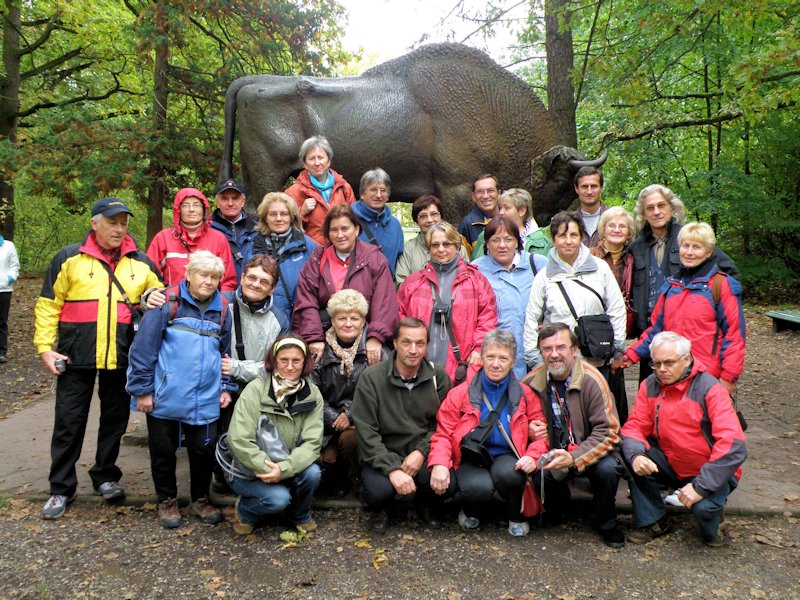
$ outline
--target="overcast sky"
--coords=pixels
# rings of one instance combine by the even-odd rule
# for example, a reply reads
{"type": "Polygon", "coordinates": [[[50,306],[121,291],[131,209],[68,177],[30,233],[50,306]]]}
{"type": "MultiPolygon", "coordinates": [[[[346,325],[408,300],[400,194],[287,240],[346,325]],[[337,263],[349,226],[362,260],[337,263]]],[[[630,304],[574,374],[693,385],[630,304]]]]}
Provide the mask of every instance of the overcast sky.
{"type": "MultiPolygon", "coordinates": [[[[369,53],[375,52],[380,63],[408,52],[411,45],[427,34],[431,43],[445,41],[446,32],[456,28],[460,40],[474,30],[477,25],[461,22],[451,17],[443,27],[441,22],[453,8],[458,0],[338,0],[349,11],[349,24],[345,31],[345,48],[356,51],[360,45],[369,53]]],[[[486,49],[496,59],[500,58],[507,45],[515,41],[513,36],[507,32],[496,37],[486,49]]],[[[528,9],[527,2],[522,2],[517,10],[513,11],[510,16],[521,16],[528,9]]],[[[484,6],[485,2],[478,0],[463,0],[466,6],[484,6]]],[[[483,41],[476,37],[470,45],[480,45],[483,41]]]]}

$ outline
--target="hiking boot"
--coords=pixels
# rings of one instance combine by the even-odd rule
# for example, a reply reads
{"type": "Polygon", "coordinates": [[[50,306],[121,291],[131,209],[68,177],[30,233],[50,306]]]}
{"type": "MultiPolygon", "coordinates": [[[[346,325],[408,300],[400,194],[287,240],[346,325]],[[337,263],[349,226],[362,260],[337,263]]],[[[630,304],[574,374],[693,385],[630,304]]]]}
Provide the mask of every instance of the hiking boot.
{"type": "Polygon", "coordinates": [[[235,495],[235,492],[231,489],[229,485],[223,478],[219,477],[215,474],[212,480],[211,486],[211,490],[216,494],[223,495],[235,495]]]}
{"type": "Polygon", "coordinates": [[[666,516],[655,523],[646,527],[639,528],[628,533],[627,539],[632,543],[637,544],[646,544],[657,538],[666,534],[671,530],[671,524],[666,516]]]}
{"type": "Polygon", "coordinates": [[[46,520],[55,520],[61,518],[65,512],[68,505],[74,501],[76,494],[70,496],[54,494],[53,493],[45,504],[41,512],[41,517],[46,520]]]}
{"type": "Polygon", "coordinates": [[[295,523],[295,527],[300,531],[302,531],[306,533],[310,533],[315,531],[319,527],[314,519],[309,519],[308,521],[301,523],[295,523]]]}
{"type": "Polygon", "coordinates": [[[124,489],[118,482],[113,481],[109,481],[101,484],[94,490],[94,494],[102,496],[105,501],[110,502],[123,499],[126,495],[124,489]]]}
{"type": "Polygon", "coordinates": [[[191,511],[204,522],[208,524],[216,524],[222,521],[223,517],[221,511],[217,508],[210,504],[208,497],[204,496],[191,503],[190,508],[191,511]]]}
{"type": "Polygon", "coordinates": [[[508,530],[509,534],[516,537],[522,537],[527,536],[530,530],[530,526],[527,521],[519,522],[509,521],[508,530]]]}
{"type": "Polygon", "coordinates": [[[242,522],[239,511],[239,506],[240,498],[237,498],[235,503],[234,510],[234,520],[233,529],[236,534],[244,536],[252,534],[254,530],[254,525],[248,523],[242,522]]]}
{"type": "Polygon", "coordinates": [[[168,498],[158,504],[157,514],[160,522],[163,527],[169,529],[176,528],[180,526],[182,519],[178,507],[177,500],[174,498],[168,498]]]}
{"type": "Polygon", "coordinates": [[[458,516],[458,523],[461,528],[466,531],[472,531],[478,529],[480,522],[478,518],[474,517],[467,516],[465,512],[461,510],[458,516]]]}
{"type": "Polygon", "coordinates": [[[4,364],[7,363],[7,358],[5,354],[0,354],[0,364],[4,364]]]}
{"type": "Polygon", "coordinates": [[[442,519],[436,512],[427,507],[422,507],[417,509],[417,515],[420,522],[427,527],[436,529],[442,527],[442,519]]]}
{"type": "Polygon", "coordinates": [[[387,531],[389,526],[389,517],[385,510],[370,512],[366,527],[372,532],[383,536],[387,531]]]}
{"type": "Polygon", "coordinates": [[[615,548],[622,548],[625,544],[625,537],[619,528],[619,526],[615,523],[613,527],[606,529],[597,529],[603,541],[608,547],[615,548]]]}
{"type": "Polygon", "coordinates": [[[718,533],[710,538],[704,538],[704,544],[709,547],[714,548],[721,548],[727,546],[727,541],[725,537],[718,533]]]}

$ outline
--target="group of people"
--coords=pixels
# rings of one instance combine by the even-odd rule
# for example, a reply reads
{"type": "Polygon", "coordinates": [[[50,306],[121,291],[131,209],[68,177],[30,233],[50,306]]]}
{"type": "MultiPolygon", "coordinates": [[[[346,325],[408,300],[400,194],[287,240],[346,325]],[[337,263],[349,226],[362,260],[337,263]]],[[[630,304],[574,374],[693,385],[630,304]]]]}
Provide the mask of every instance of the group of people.
{"type": "Polygon", "coordinates": [[[101,407],[97,454],[90,474],[95,492],[111,503],[125,498],[116,459],[130,408],[146,413],[152,474],[162,526],[180,526],[175,451],[185,446],[190,461],[190,512],[211,525],[223,519],[208,490],[237,494],[234,529],[244,535],[280,512],[307,533],[316,529],[311,503],[320,486],[338,496],[355,490],[367,510],[369,529],[380,534],[412,507],[425,525],[440,526],[450,505],[459,506],[458,523],[466,531],[501,513],[511,535],[527,535],[530,516],[543,511],[547,521],[558,522],[567,508],[572,479],[585,476],[591,484],[593,523],[606,545],[620,548],[626,539],[617,524],[615,500],[619,479],[628,476],[637,529],[628,534],[629,541],[642,544],[670,530],[661,493],[668,491],[694,513],[706,544],[721,545],[718,527],[728,494],[735,488],[746,453],[744,436],[731,398],[744,367],[745,331],[736,265],[717,247],[713,230],[705,223],[684,224],[683,203],[665,186],[648,186],[639,194],[634,217],[623,208],[602,204],[603,175],[587,166],[574,176],[578,210],[557,212],[546,229],[536,224],[531,194],[517,187],[502,192],[494,175],[478,174],[473,183],[473,208],[456,228],[444,220],[442,202],[431,194],[416,199],[411,210],[420,235],[404,243],[402,227],[386,205],[391,193],[390,175],[378,167],[363,174],[357,194],[331,166],[333,148],[318,135],[303,142],[298,156],[306,167],[287,190],[265,195],[253,220],[246,210],[244,188],[234,179],[220,183],[214,208],[197,188],[179,189],[173,205],[173,225],[155,236],[145,254],[127,233],[130,208],[117,198],[103,198],[92,207],[91,230],[83,242],[62,248],[50,264],[36,308],[35,344],[46,369],[58,377],[49,498],[41,513],[47,520],[61,517],[77,491],[76,469],[96,377],[101,407]],[[622,370],[639,362],[641,384],[630,413],[622,370]]]}

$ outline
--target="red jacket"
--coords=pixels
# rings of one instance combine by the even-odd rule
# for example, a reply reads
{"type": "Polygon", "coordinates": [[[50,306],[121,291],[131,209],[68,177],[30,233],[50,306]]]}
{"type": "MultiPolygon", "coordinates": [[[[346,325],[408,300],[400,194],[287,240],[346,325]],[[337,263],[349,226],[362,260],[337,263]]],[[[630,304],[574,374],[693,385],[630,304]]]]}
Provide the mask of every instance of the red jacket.
{"type": "Polygon", "coordinates": [[[167,285],[175,285],[185,279],[186,267],[190,253],[199,250],[208,250],[223,260],[225,271],[219,286],[221,291],[234,291],[238,285],[234,261],[227,238],[220,232],[210,227],[211,212],[207,198],[199,190],[192,188],[182,188],[176,194],[173,205],[173,226],[162,230],[153,238],[147,251],[147,255],[159,268],[167,285]],[[190,238],[181,223],[180,216],[180,204],[189,196],[196,197],[204,203],[204,221],[194,238],[190,238]]]}
{"type": "MultiPolygon", "coordinates": [[[[458,271],[452,285],[453,306],[451,315],[453,334],[459,346],[462,359],[466,361],[473,350],[479,352],[486,333],[498,325],[495,293],[486,277],[474,266],[459,259],[458,271]]],[[[417,317],[429,325],[434,304],[431,283],[438,288],[438,280],[433,268],[429,262],[422,270],[408,276],[398,290],[398,299],[400,307],[400,318],[417,317]]],[[[445,369],[449,376],[454,379],[457,366],[457,362],[450,346],[445,369]]]]}
{"type": "Polygon", "coordinates": [[[308,171],[304,170],[299,174],[295,182],[284,192],[294,199],[298,207],[298,210],[302,216],[302,206],[307,198],[313,198],[318,201],[315,209],[307,215],[301,217],[305,234],[322,247],[328,242],[323,235],[322,227],[330,207],[344,203],[351,205],[357,200],[349,183],[339,174],[332,169],[330,170],[334,177],[334,183],[329,202],[325,202],[320,192],[310,181],[308,171]]]}
{"type": "Polygon", "coordinates": [[[629,465],[637,455],[644,454],[653,440],[664,453],[677,476],[682,479],[695,477],[694,488],[705,497],[718,489],[734,475],[738,480],[741,475],[741,466],[747,456],[745,437],[728,393],[716,379],[708,374],[699,360],[695,358],[690,375],[683,380],[669,386],[662,386],[652,374],[640,386],[631,414],[621,430],[623,452],[629,465]]]}
{"type": "MultiPolygon", "coordinates": [[[[354,289],[363,294],[369,305],[369,311],[367,315],[367,338],[373,337],[384,343],[391,339],[394,328],[398,320],[397,298],[388,262],[378,247],[357,240],[350,266],[344,282],[343,289],[354,289]]],[[[324,333],[319,313],[320,309],[325,309],[330,298],[336,291],[330,277],[320,275],[320,264],[325,247],[317,247],[313,252],[300,272],[297,285],[292,320],[293,329],[308,343],[324,341],[324,333]]]]}
{"type": "MultiPolygon", "coordinates": [[[[480,423],[481,404],[483,403],[481,382],[482,370],[478,370],[472,378],[451,390],[441,405],[437,414],[437,427],[431,439],[428,461],[428,468],[439,465],[457,469],[461,461],[461,439],[480,423]]],[[[540,456],[548,451],[548,439],[528,442],[528,424],[534,420],[545,421],[540,401],[533,391],[526,385],[518,382],[512,372],[508,387],[508,406],[511,417],[510,428],[511,438],[520,454],[530,456],[537,462],[540,456]]]]}
{"type": "Polygon", "coordinates": [[[710,374],[717,378],[736,383],[743,371],[745,355],[745,324],[741,300],[741,286],[737,281],[719,270],[715,263],[706,273],[688,281],[673,277],[667,279],[651,316],[651,325],[625,353],[635,363],[650,356],[650,342],[656,334],[662,331],[673,331],[691,340],[693,355],[703,363],[710,374]],[[719,304],[715,307],[712,296],[712,286],[715,275],[723,278],[719,304]]]}

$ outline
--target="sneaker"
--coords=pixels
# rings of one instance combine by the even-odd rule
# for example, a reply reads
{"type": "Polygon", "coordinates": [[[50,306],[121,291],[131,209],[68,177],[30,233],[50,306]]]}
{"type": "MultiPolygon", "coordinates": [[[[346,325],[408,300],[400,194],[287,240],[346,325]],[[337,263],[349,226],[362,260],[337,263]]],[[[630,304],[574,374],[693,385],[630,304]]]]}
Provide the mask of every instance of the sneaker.
{"type": "Polygon", "coordinates": [[[157,512],[160,523],[165,528],[170,529],[179,527],[182,520],[178,507],[177,500],[174,498],[167,498],[167,499],[159,503],[157,512]]]}
{"type": "Polygon", "coordinates": [[[602,538],[603,542],[608,546],[612,548],[622,548],[625,544],[625,537],[616,523],[612,528],[598,530],[598,532],[602,538]]]}
{"type": "Polygon", "coordinates": [[[239,508],[240,497],[237,497],[234,508],[234,522],[233,526],[234,532],[240,535],[244,536],[252,534],[254,530],[254,525],[247,523],[243,522],[240,517],[239,508]]]}
{"type": "Polygon", "coordinates": [[[509,534],[516,537],[523,537],[529,534],[530,528],[528,521],[519,522],[509,521],[508,530],[509,534]]]}
{"type": "Polygon", "coordinates": [[[301,523],[295,523],[295,527],[300,531],[301,530],[306,533],[310,533],[315,531],[319,527],[314,519],[309,519],[308,521],[301,523]]]}
{"type": "Polygon", "coordinates": [[[61,518],[65,512],[67,506],[74,501],[76,494],[69,496],[53,494],[45,504],[41,512],[42,518],[46,520],[53,520],[61,518]]]}
{"type": "Polygon", "coordinates": [[[367,523],[368,530],[379,535],[383,535],[388,531],[389,525],[389,518],[387,512],[383,510],[377,511],[370,511],[367,523]]]}
{"type": "Polygon", "coordinates": [[[635,544],[645,544],[668,533],[671,529],[671,524],[666,516],[655,523],[646,527],[639,528],[630,532],[627,537],[628,541],[635,544]]]}
{"type": "Polygon", "coordinates": [[[222,521],[223,517],[221,511],[210,503],[208,497],[204,496],[191,503],[190,510],[199,518],[204,522],[208,524],[216,524],[222,521]]]}
{"type": "Polygon", "coordinates": [[[123,499],[126,495],[123,487],[117,482],[109,481],[101,484],[94,490],[94,494],[102,496],[105,501],[109,502],[123,499]]]}
{"type": "Polygon", "coordinates": [[[461,528],[466,531],[470,531],[475,530],[479,527],[480,523],[479,518],[467,516],[465,512],[461,510],[458,516],[458,523],[461,528]]]}
{"type": "Polygon", "coordinates": [[[714,548],[721,548],[727,546],[727,541],[725,537],[718,533],[716,535],[710,538],[704,538],[704,544],[709,547],[714,548]]]}

